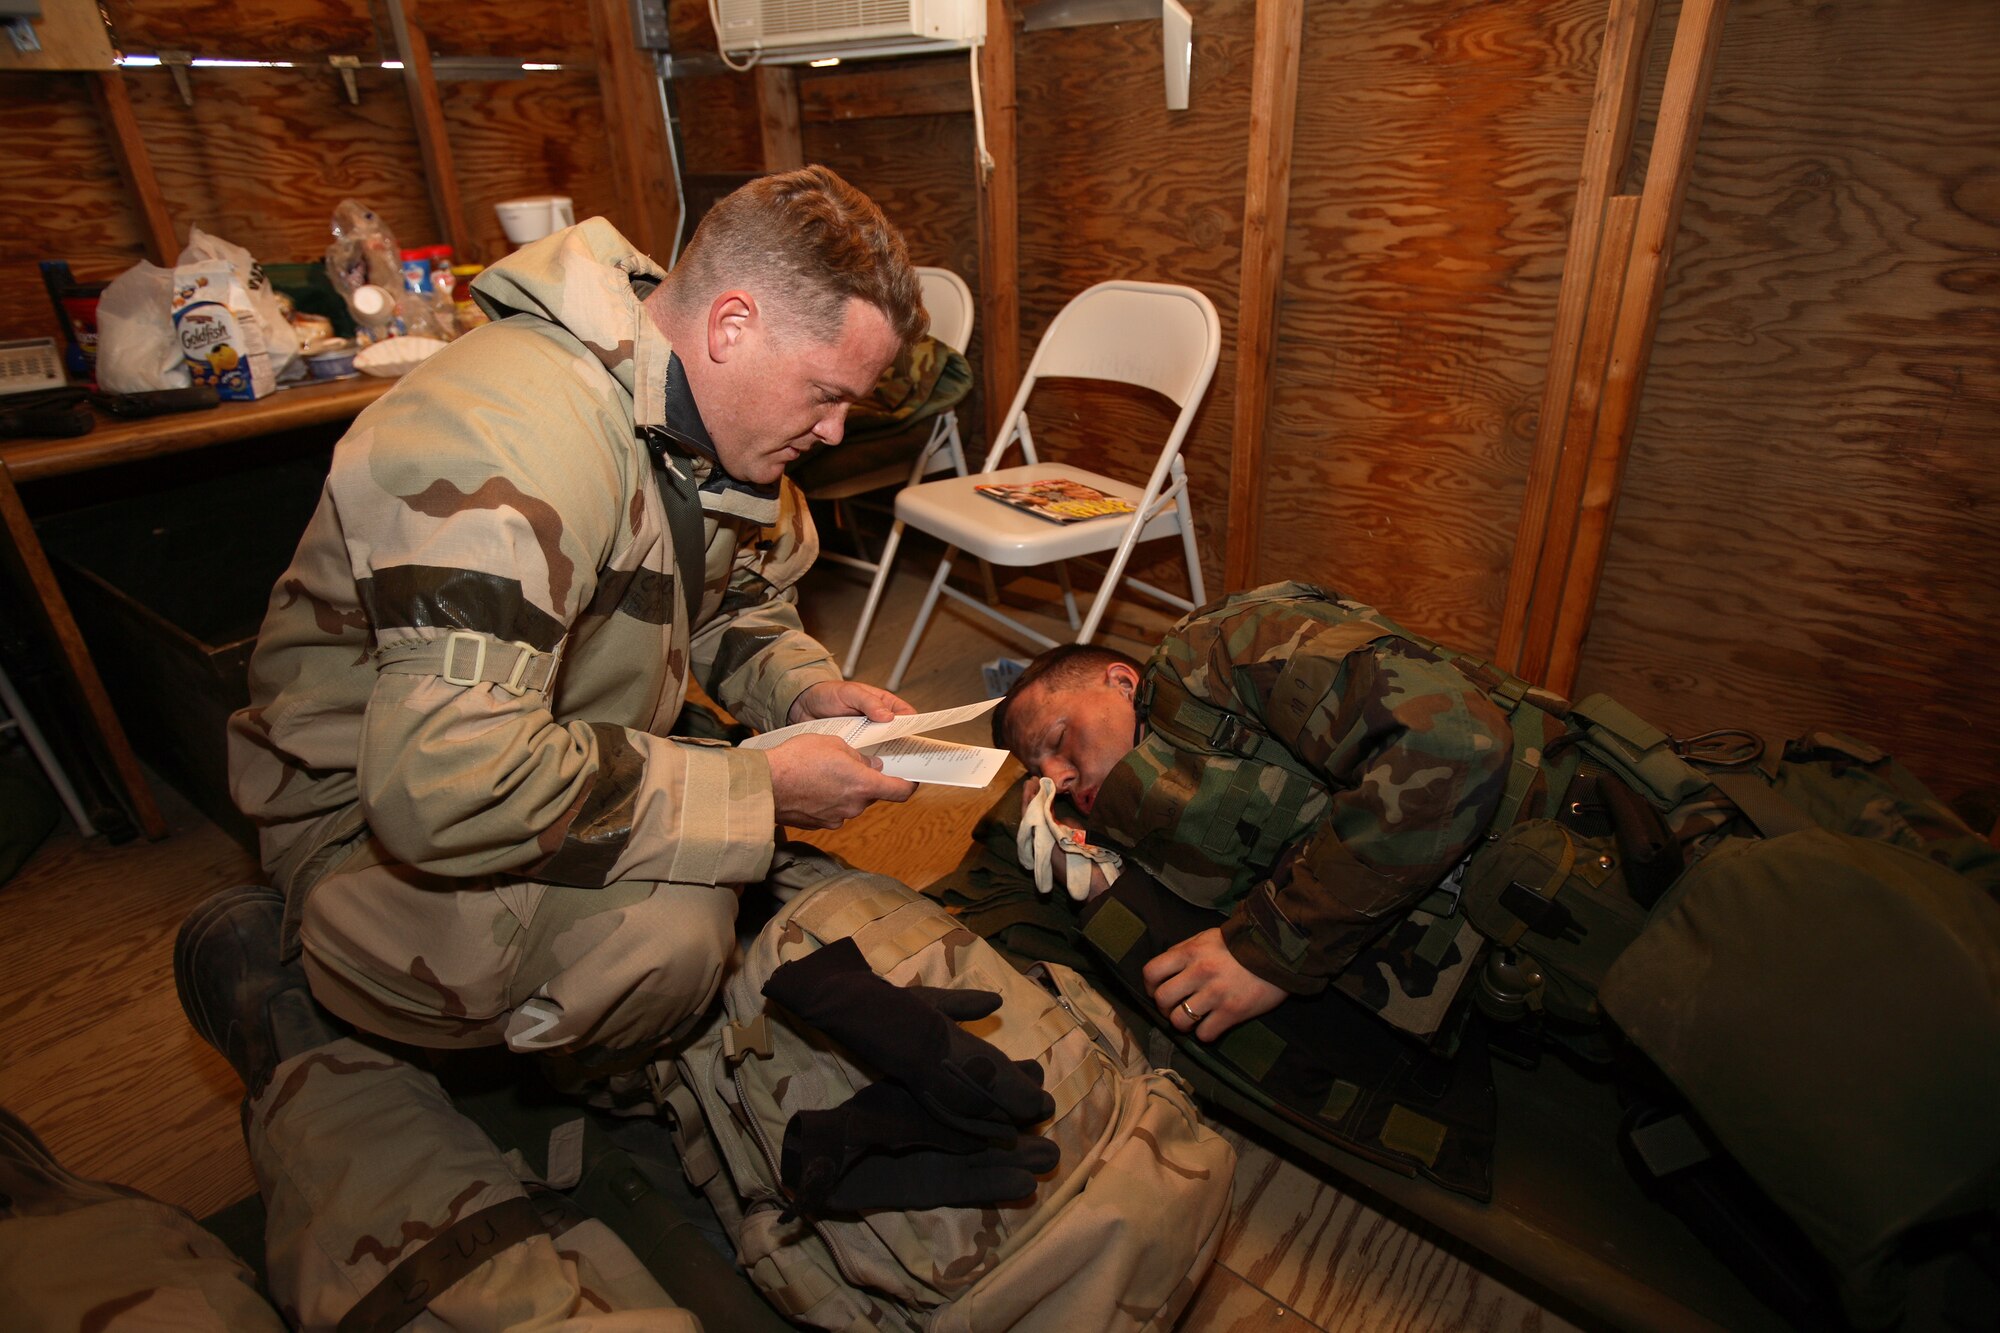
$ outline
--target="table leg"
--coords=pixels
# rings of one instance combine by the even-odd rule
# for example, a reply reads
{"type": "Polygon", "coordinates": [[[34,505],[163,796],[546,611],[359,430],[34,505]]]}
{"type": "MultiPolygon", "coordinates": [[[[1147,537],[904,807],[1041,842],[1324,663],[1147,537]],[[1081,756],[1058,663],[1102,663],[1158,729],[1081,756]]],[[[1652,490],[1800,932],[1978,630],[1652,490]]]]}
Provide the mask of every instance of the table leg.
{"type": "Polygon", "coordinates": [[[130,810],[144,835],[151,840],[162,839],[169,830],[121,725],[4,461],[0,461],[0,522],[4,523],[19,570],[42,612],[53,640],[60,650],[94,730],[111,761],[130,810]]]}

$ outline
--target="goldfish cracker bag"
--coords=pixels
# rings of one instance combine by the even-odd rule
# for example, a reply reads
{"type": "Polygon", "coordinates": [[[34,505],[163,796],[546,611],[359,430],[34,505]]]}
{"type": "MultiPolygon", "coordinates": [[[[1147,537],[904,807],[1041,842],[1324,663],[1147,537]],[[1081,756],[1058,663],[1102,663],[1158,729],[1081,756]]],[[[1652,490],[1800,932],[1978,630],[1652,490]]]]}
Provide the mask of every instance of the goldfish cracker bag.
{"type": "Polygon", "coordinates": [[[254,400],[274,392],[276,385],[260,324],[250,305],[249,294],[227,261],[206,261],[178,266],[174,271],[172,319],[193,384],[213,386],[223,400],[254,400]]]}

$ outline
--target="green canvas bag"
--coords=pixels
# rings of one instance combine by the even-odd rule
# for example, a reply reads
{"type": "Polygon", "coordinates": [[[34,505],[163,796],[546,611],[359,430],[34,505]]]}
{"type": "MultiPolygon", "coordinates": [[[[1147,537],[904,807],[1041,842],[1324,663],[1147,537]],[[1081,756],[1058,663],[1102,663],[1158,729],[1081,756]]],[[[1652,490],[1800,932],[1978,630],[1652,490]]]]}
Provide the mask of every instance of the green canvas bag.
{"type": "Polygon", "coordinates": [[[1148,1067],[1141,1048],[1102,997],[1067,967],[1044,963],[1025,976],[937,904],[890,879],[841,867],[793,899],[749,944],[724,984],[722,1011],[676,1060],[681,1082],[668,1093],[685,1165],[736,1241],[741,1265],[778,1308],[795,1321],[820,1328],[955,1331],[1149,1329],[1171,1327],[1213,1260],[1228,1211],[1235,1159],[1229,1143],[1205,1125],[1178,1079],[1148,1067]],[[1004,998],[997,1013],[967,1027],[1014,1059],[1037,1059],[1057,1110],[1040,1132],[1058,1143],[1062,1160],[1029,1201],[1013,1206],[876,1212],[831,1220],[789,1216],[774,1154],[794,1111],[836,1106],[873,1079],[826,1038],[792,1022],[760,993],[771,971],[834,940],[850,937],[875,971],[896,983],[994,990],[1004,998]]]}
{"type": "Polygon", "coordinates": [[[1917,1225],[2000,1205],[2000,907],[1964,877],[1914,852],[1879,841],[1814,829],[1718,849],[1686,873],[1605,977],[1599,999],[1620,1030],[1672,1080],[1722,1145],[1835,1266],[1851,1319],[1868,1328],[1892,1319],[1900,1304],[1903,1278],[1896,1242],[1917,1225]]]}

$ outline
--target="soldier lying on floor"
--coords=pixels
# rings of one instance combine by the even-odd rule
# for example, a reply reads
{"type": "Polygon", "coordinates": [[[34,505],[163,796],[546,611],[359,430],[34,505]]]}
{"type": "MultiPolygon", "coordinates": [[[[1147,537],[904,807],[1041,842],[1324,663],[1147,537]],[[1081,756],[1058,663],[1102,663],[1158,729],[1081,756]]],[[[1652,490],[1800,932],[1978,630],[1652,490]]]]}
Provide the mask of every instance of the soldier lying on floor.
{"type": "Polygon", "coordinates": [[[1144,991],[1172,1029],[1216,1046],[1251,1083],[1345,1131],[1359,1151],[1390,1155],[1468,1193],[1485,1194],[1479,1135],[1490,1132],[1491,1083],[1464,1072],[1410,1124],[1407,1098],[1363,1096],[1329,1068],[1284,1071],[1281,1061],[1347,1042],[1386,1084],[1410,1083],[1414,1044],[1370,1045],[1339,991],[1440,1052],[1483,1039],[1492,1019],[1527,1018],[1570,1048],[1600,1054],[1627,1040],[1665,1072],[1727,1148],[1837,1266],[1855,1320],[1877,1323],[1897,1306],[1893,1243],[1914,1222],[1992,1206],[2000,1181],[2000,1149],[1985,1128],[2000,1118],[2000,855],[1880,751],[1822,732],[1770,754],[1747,732],[1673,740],[1601,695],[1573,704],[1403,630],[1374,610],[1298,583],[1235,595],[1179,623],[1144,666],[1106,648],[1067,646],[1038,657],[994,714],[994,734],[1030,771],[1019,840],[1026,864],[1085,900],[1084,933],[1144,991]],[[1838,1050],[1824,1038],[1828,1022],[1845,1025],[1838,1050]]]}

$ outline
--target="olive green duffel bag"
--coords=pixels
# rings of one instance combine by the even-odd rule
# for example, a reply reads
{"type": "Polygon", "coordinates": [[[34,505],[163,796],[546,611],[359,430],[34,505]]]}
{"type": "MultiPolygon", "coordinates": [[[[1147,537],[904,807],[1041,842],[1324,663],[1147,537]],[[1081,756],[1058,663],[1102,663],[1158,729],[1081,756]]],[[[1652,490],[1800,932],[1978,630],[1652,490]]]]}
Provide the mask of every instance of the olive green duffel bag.
{"type": "Polygon", "coordinates": [[[1726,1149],[1803,1230],[1837,1270],[1850,1317],[1866,1328],[1892,1321],[1900,1309],[1905,1275],[1897,1246],[1911,1228],[2000,1207],[2000,905],[1967,879],[1916,853],[1885,843],[1813,829],[1719,849],[1681,877],[1604,979],[1599,1000],[1616,1024],[1672,1080],[1726,1149]]]}

